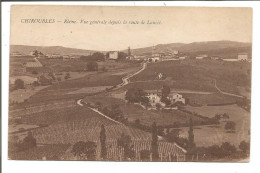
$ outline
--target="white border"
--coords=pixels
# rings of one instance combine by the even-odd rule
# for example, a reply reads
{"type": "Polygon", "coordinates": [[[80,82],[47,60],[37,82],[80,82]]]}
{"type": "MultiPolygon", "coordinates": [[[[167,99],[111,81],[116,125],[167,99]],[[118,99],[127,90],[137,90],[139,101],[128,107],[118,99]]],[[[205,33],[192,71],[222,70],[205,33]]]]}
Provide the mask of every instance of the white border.
{"type": "Polygon", "coordinates": [[[260,132],[260,109],[257,104],[260,102],[260,90],[256,90],[260,87],[260,80],[257,80],[260,73],[260,55],[259,51],[260,45],[260,2],[207,2],[203,1],[197,2],[184,1],[172,2],[143,2],[137,1],[139,2],[6,2],[2,3],[2,83],[2,162],[2,168],[4,173],[18,172],[37,173],[61,172],[65,173],[70,172],[120,172],[129,173],[134,171],[143,172],[167,172],[184,173],[188,172],[213,173],[259,173],[260,171],[259,157],[260,153],[260,140],[259,136],[260,132]],[[251,123],[251,154],[250,163],[135,163],[101,162],[57,161],[13,161],[7,160],[7,145],[8,123],[8,100],[9,54],[9,42],[10,20],[10,8],[11,4],[27,4],[60,5],[98,5],[121,6],[184,6],[233,7],[253,7],[253,63],[252,72],[253,76],[252,81],[252,100],[251,123]]]}

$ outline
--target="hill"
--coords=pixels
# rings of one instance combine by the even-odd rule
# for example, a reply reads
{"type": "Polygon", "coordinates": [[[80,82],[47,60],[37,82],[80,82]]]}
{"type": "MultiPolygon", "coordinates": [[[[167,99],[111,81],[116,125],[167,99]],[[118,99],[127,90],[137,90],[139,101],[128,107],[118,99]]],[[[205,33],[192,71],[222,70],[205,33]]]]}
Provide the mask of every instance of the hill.
{"type": "MultiPolygon", "coordinates": [[[[224,41],[218,41],[198,42],[189,43],[187,44],[181,43],[161,44],[154,46],[154,52],[157,53],[165,53],[173,51],[173,50],[177,50],[185,54],[192,55],[190,56],[201,54],[218,55],[223,56],[226,58],[230,56],[238,55],[236,54],[238,53],[245,52],[250,54],[251,55],[252,48],[252,44],[251,43],[247,43],[230,41],[224,41]]],[[[145,48],[131,49],[132,54],[136,55],[140,55],[151,54],[153,49],[153,47],[147,47],[145,48]]],[[[127,49],[122,51],[127,52],[127,49]]]]}
{"type": "Polygon", "coordinates": [[[44,54],[72,54],[85,55],[89,55],[91,53],[97,52],[93,50],[88,50],[80,49],[70,48],[59,46],[36,46],[18,45],[11,45],[10,48],[10,52],[18,52],[25,55],[29,55],[30,53],[31,52],[35,50],[42,52],[44,54]]]}
{"type": "MultiPolygon", "coordinates": [[[[232,58],[239,53],[247,53],[251,56],[252,48],[252,43],[247,43],[231,41],[227,41],[218,41],[198,42],[194,42],[186,44],[184,43],[159,44],[154,46],[154,53],[166,53],[174,51],[172,50],[177,50],[183,53],[191,56],[195,56],[200,54],[217,55],[222,56],[225,58],[232,58]]],[[[28,55],[32,51],[36,50],[40,51],[45,54],[67,54],[88,55],[97,51],[93,50],[88,50],[82,49],[70,48],[59,46],[35,46],[15,45],[11,45],[10,48],[11,52],[19,52],[22,54],[28,55]]],[[[134,49],[130,49],[133,55],[147,55],[152,54],[153,50],[153,46],[147,47],[134,49]]],[[[127,53],[127,49],[120,51],[127,53]]],[[[106,52],[105,50],[101,52],[106,52]]]]}

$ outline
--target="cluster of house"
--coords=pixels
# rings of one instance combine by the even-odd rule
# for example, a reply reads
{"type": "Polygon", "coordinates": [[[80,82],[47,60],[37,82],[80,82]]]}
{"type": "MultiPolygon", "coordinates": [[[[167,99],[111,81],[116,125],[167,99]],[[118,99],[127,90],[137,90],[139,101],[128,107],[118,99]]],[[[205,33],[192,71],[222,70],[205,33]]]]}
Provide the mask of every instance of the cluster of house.
{"type": "MultiPolygon", "coordinates": [[[[151,54],[143,55],[133,55],[132,56],[130,47],[128,47],[128,52],[126,58],[128,60],[144,60],[150,62],[155,62],[173,60],[182,60],[187,58],[189,57],[185,55],[177,50],[167,50],[167,52],[160,53],[156,52],[155,51],[155,47],[153,47],[151,54]]],[[[36,51],[32,51],[31,53],[30,51],[30,55],[39,58],[47,58],[51,59],[60,58],[64,60],[80,60],[80,55],[69,54],[65,55],[57,54],[46,54],[46,55],[40,52],[36,51]]],[[[223,59],[222,57],[218,56],[208,56],[207,54],[199,55],[198,55],[194,58],[198,60],[207,59],[217,60],[236,61],[247,61],[249,60],[248,53],[238,53],[237,58],[235,59],[223,59]]],[[[110,60],[117,60],[119,57],[119,51],[109,51],[107,59],[110,60]]],[[[10,53],[10,56],[23,56],[21,53],[17,52],[14,52],[10,53]]]]}
{"type": "MultiPolygon", "coordinates": [[[[161,107],[165,107],[167,105],[161,101],[162,97],[162,94],[158,91],[154,92],[148,92],[147,98],[149,99],[149,103],[150,103],[152,107],[157,107],[155,106],[159,104],[161,107]]],[[[167,97],[167,99],[172,103],[170,104],[180,103],[185,104],[185,99],[181,94],[175,93],[170,93],[167,97]]]]}
{"type": "Polygon", "coordinates": [[[238,53],[237,58],[235,59],[223,59],[222,57],[218,56],[209,56],[206,54],[196,56],[195,59],[199,60],[206,59],[217,60],[232,61],[248,61],[249,59],[248,53],[238,53]]]}

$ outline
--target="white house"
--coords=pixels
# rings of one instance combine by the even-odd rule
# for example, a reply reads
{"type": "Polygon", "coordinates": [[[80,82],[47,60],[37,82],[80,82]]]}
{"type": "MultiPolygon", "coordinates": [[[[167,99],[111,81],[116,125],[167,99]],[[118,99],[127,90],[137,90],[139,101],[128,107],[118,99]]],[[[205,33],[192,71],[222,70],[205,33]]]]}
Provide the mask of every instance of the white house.
{"type": "Polygon", "coordinates": [[[151,105],[151,106],[155,107],[157,103],[158,104],[159,104],[163,107],[165,107],[165,104],[161,102],[161,97],[156,93],[150,93],[147,95],[147,99],[148,98],[151,105]]]}
{"type": "Polygon", "coordinates": [[[197,58],[195,59],[203,59],[209,56],[207,55],[200,55],[195,57],[197,58]]]}
{"type": "Polygon", "coordinates": [[[180,53],[179,52],[178,50],[174,50],[173,49],[172,54],[176,55],[180,53]]]}
{"type": "Polygon", "coordinates": [[[178,58],[181,60],[186,59],[188,57],[186,56],[182,56],[178,58]]]}
{"type": "Polygon", "coordinates": [[[135,57],[131,55],[129,56],[127,56],[126,59],[129,60],[135,60],[135,57]]]}
{"type": "Polygon", "coordinates": [[[248,54],[246,53],[239,53],[238,56],[238,60],[240,61],[244,60],[248,60],[248,54]]]}
{"type": "Polygon", "coordinates": [[[109,52],[109,56],[108,59],[117,60],[118,58],[118,51],[111,51],[113,52],[109,52]]]}
{"type": "Polygon", "coordinates": [[[184,104],[185,104],[185,98],[183,98],[181,94],[175,93],[174,94],[170,94],[168,97],[168,98],[172,103],[181,102],[184,104]]]}
{"type": "Polygon", "coordinates": [[[157,57],[148,58],[148,61],[151,62],[156,62],[161,61],[161,58],[159,56],[157,57]]]}

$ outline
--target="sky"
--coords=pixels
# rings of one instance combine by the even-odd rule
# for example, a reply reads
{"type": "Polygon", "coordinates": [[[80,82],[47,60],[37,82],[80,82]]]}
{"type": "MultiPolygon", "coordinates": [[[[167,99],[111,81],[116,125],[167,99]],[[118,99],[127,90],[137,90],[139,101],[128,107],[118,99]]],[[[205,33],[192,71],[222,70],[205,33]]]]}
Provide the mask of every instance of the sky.
{"type": "Polygon", "coordinates": [[[151,46],[159,44],[174,43],[187,43],[205,41],[210,41],[227,40],[243,42],[252,42],[252,8],[224,7],[130,7],[74,6],[21,6],[17,5],[11,7],[11,26],[10,41],[12,45],[49,46],[60,46],[83,49],[107,51],[127,49],[128,45],[132,48],[138,48],[151,46]],[[42,19],[56,21],[53,23],[25,23],[26,19],[42,19]],[[76,21],[76,23],[64,23],[65,20],[76,21]],[[112,25],[109,21],[121,23],[112,25]],[[88,23],[80,23],[83,20],[88,23]],[[137,20],[140,24],[134,24],[137,20]],[[106,24],[102,24],[102,22],[106,21],[106,24]]]}

